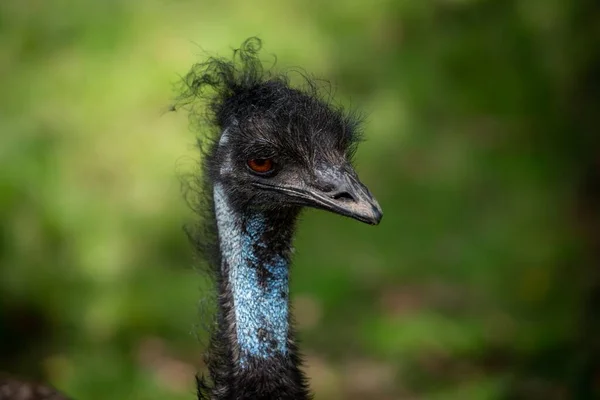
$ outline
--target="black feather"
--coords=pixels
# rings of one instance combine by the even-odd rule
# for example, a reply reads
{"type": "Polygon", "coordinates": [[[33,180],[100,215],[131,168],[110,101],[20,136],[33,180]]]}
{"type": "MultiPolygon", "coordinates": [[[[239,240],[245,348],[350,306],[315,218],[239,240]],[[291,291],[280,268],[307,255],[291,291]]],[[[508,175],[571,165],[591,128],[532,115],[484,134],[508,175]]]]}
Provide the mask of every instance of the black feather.
{"type": "Polygon", "coordinates": [[[341,149],[351,161],[362,138],[361,124],[363,117],[355,110],[345,111],[342,106],[333,102],[329,83],[324,80],[318,80],[297,68],[289,72],[276,72],[271,68],[265,70],[259,56],[262,45],[260,38],[252,37],[243,42],[240,48],[233,50],[233,58],[210,57],[207,61],[193,65],[177,87],[179,94],[171,109],[176,110],[183,109],[188,112],[192,129],[198,132],[197,145],[202,157],[201,169],[183,178],[184,197],[193,210],[200,216],[199,224],[188,227],[187,232],[202,258],[219,273],[220,260],[213,212],[212,193],[214,178],[213,172],[218,164],[216,146],[224,129],[233,124],[239,125],[238,135],[250,134],[255,138],[265,132],[282,132],[276,136],[263,135],[270,147],[280,147],[296,153],[299,159],[312,157],[315,148],[328,148],[341,149]],[[303,86],[295,89],[290,83],[290,73],[296,73],[302,78],[303,86]],[[289,132],[290,127],[294,128],[294,132],[289,132]]]}

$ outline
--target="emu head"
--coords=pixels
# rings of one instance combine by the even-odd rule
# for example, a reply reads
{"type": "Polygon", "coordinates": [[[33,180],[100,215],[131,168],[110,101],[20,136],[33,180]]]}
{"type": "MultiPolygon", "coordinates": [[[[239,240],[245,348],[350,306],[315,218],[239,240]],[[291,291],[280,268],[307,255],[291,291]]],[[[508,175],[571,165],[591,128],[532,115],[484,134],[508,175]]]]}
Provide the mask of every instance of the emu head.
{"type": "Polygon", "coordinates": [[[239,209],[257,209],[272,212],[283,212],[305,206],[327,210],[371,224],[378,224],[382,217],[382,210],[370,192],[360,181],[351,164],[352,157],[358,141],[358,119],[320,97],[315,85],[310,82],[304,90],[292,88],[285,76],[263,72],[262,65],[256,56],[260,46],[258,39],[250,39],[235,53],[233,62],[215,58],[206,63],[197,65],[187,77],[187,91],[185,99],[201,96],[204,86],[210,86],[215,91],[209,98],[211,114],[210,121],[217,131],[213,142],[206,153],[205,170],[214,184],[219,184],[228,194],[229,201],[239,209]]]}

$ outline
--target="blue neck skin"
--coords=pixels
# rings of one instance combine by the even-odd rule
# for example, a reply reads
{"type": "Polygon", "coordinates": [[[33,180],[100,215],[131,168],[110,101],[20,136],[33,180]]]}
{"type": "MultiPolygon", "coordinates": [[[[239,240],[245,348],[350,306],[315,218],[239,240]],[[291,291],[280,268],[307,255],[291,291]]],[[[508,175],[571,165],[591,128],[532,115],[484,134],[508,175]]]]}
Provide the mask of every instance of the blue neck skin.
{"type": "Polygon", "coordinates": [[[231,292],[235,326],[230,328],[235,334],[239,366],[243,368],[249,366],[249,358],[268,359],[278,355],[287,355],[288,351],[287,343],[289,326],[288,317],[288,300],[289,296],[288,275],[288,258],[283,254],[273,251],[263,237],[264,232],[269,229],[265,216],[258,211],[249,215],[237,215],[229,204],[223,188],[218,183],[214,188],[214,200],[222,260],[221,268],[231,292]]]}

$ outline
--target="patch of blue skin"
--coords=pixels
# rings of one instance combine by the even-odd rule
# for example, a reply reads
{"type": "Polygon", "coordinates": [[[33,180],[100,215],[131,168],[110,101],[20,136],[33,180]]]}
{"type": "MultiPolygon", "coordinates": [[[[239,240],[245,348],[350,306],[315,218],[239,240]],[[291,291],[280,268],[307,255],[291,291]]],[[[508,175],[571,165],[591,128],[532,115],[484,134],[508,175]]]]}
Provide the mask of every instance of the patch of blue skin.
{"type": "Polygon", "coordinates": [[[267,259],[260,259],[256,253],[257,248],[267,249],[268,244],[261,241],[262,232],[266,229],[266,218],[260,213],[243,216],[237,216],[229,206],[222,187],[215,185],[214,194],[216,215],[223,261],[229,266],[228,277],[233,299],[235,316],[235,329],[240,352],[240,363],[243,368],[247,363],[248,356],[252,356],[267,359],[278,353],[287,354],[288,318],[288,262],[282,255],[265,252],[267,259]],[[266,277],[261,285],[259,274],[260,267],[266,269],[266,277]]]}

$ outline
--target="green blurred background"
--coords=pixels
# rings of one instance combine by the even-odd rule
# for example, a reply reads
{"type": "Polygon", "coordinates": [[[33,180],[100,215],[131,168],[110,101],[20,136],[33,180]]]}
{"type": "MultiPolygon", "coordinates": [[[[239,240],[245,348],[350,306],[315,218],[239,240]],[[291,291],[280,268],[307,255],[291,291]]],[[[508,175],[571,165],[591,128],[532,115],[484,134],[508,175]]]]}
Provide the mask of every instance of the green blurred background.
{"type": "Polygon", "coordinates": [[[327,1],[71,0],[2,0],[0,8],[0,370],[50,382],[77,399],[193,399],[193,373],[203,368],[201,356],[206,340],[201,313],[206,287],[182,227],[194,217],[180,195],[180,177],[195,168],[198,157],[185,113],[164,113],[174,96],[173,85],[206,51],[226,56],[249,35],[263,38],[265,59],[276,53],[279,68],[300,66],[334,83],[338,100],[368,112],[366,141],[359,150],[357,168],[384,208],[383,224],[375,228],[318,211],[307,212],[299,227],[291,286],[308,373],[317,399],[600,399],[600,216],[600,156],[595,112],[600,112],[600,2],[589,0],[425,0],[327,1]]]}

